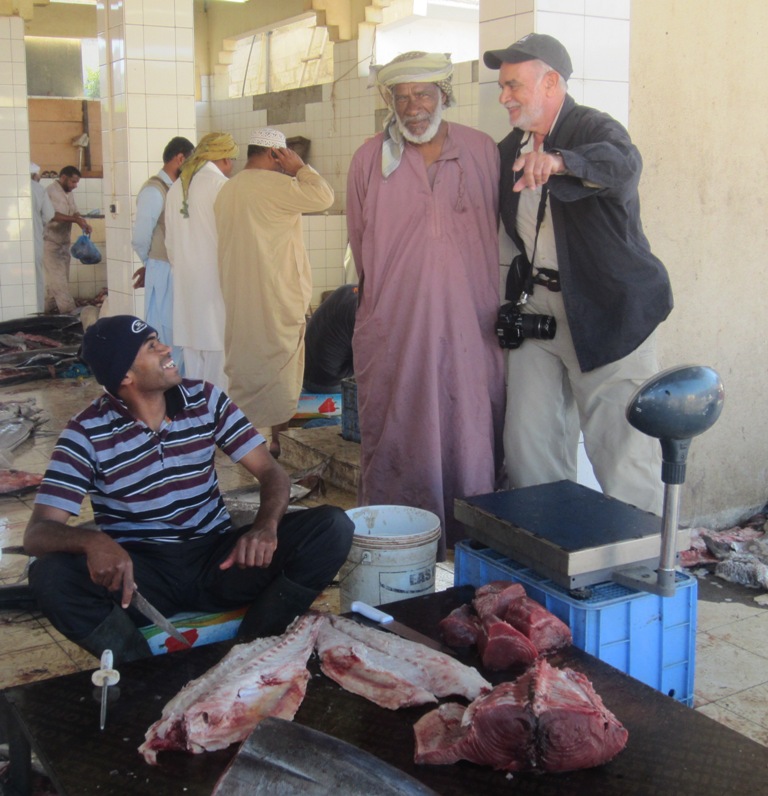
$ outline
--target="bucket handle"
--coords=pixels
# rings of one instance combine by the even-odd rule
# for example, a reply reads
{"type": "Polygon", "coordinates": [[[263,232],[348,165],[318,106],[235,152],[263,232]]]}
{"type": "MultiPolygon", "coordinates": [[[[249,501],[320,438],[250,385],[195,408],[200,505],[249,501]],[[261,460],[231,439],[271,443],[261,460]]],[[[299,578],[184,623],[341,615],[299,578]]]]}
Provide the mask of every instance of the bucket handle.
{"type": "Polygon", "coordinates": [[[353,568],[348,571],[344,577],[339,581],[340,585],[349,577],[353,574],[360,565],[365,564],[371,563],[372,559],[372,555],[370,551],[364,550],[362,553],[360,562],[356,564],[353,568]]]}

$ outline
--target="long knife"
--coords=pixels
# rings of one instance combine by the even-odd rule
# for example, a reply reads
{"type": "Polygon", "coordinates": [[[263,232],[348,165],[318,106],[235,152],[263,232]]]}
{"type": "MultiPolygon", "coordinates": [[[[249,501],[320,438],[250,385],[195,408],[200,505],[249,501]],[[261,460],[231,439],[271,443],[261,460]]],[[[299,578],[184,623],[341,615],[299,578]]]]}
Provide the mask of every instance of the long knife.
{"type": "Polygon", "coordinates": [[[353,612],[358,613],[375,622],[379,623],[380,627],[413,642],[419,643],[432,649],[446,654],[455,655],[455,651],[439,642],[395,620],[392,615],[386,613],[364,602],[358,601],[353,601],[350,607],[353,612]]]}
{"type": "Polygon", "coordinates": [[[181,643],[187,646],[192,646],[189,640],[161,613],[138,592],[138,590],[134,590],[131,602],[133,606],[137,609],[154,624],[181,643]]]}

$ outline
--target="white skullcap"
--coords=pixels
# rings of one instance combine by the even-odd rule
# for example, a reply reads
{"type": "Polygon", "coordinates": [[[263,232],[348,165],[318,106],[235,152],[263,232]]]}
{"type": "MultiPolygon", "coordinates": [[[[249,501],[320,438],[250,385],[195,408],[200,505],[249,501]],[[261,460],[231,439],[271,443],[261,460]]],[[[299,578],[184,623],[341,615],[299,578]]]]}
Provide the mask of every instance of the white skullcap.
{"type": "Polygon", "coordinates": [[[33,162],[31,162],[29,166],[30,174],[35,175],[33,174],[37,174],[40,170],[40,166],[37,164],[33,162]]]}
{"type": "Polygon", "coordinates": [[[287,145],[285,135],[277,129],[267,127],[255,129],[251,134],[248,144],[265,147],[273,147],[286,148],[287,145]]]}

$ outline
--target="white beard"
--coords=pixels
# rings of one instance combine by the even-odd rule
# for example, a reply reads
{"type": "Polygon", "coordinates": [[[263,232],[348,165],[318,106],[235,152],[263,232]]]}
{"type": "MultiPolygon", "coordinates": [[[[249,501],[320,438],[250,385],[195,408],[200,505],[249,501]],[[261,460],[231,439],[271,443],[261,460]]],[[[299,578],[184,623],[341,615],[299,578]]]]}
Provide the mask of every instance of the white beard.
{"type": "Polygon", "coordinates": [[[416,144],[422,144],[431,141],[436,135],[442,120],[442,104],[438,104],[431,118],[428,128],[421,135],[416,135],[411,132],[397,114],[395,114],[398,128],[405,139],[410,142],[416,144]]]}

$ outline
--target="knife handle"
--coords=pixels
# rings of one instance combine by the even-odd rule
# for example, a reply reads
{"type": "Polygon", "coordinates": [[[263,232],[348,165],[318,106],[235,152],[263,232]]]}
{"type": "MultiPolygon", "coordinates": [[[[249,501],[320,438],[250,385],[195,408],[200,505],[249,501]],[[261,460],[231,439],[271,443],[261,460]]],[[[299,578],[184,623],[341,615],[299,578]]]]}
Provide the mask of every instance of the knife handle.
{"type": "Polygon", "coordinates": [[[381,624],[385,624],[393,621],[393,617],[390,615],[361,601],[353,601],[351,605],[351,610],[381,624]]]}

